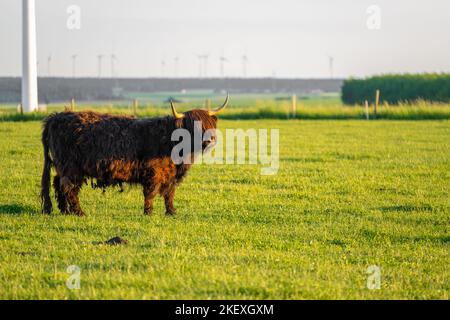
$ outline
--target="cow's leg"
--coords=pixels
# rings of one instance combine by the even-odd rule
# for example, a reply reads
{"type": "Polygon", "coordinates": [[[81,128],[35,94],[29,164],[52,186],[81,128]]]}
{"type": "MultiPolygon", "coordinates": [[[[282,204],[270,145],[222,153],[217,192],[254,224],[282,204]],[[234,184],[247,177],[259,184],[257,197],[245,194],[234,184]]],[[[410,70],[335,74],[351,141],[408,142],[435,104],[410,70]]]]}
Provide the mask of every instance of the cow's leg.
{"type": "Polygon", "coordinates": [[[68,213],[67,200],[63,191],[60,181],[60,177],[58,175],[54,177],[53,184],[54,189],[55,193],[55,197],[57,201],[60,212],[66,214],[68,213]]]}
{"type": "Polygon", "coordinates": [[[68,193],[67,198],[70,208],[70,212],[76,215],[80,216],[84,216],[85,214],[81,208],[78,195],[81,188],[81,185],[77,185],[72,188],[70,192],[68,193]]]}
{"type": "Polygon", "coordinates": [[[166,215],[174,215],[176,214],[176,210],[174,207],[173,202],[175,193],[176,185],[175,183],[172,183],[166,186],[161,194],[162,194],[164,198],[166,211],[166,215]]]}
{"type": "Polygon", "coordinates": [[[145,184],[143,185],[144,199],[144,214],[149,215],[153,214],[152,213],[153,207],[153,200],[158,193],[159,191],[159,185],[158,185],[151,183],[149,184],[145,184]]]}
{"type": "Polygon", "coordinates": [[[66,177],[62,177],[61,180],[61,185],[65,196],[69,205],[69,213],[71,213],[80,216],[84,216],[85,214],[81,208],[80,205],[78,195],[81,188],[82,182],[81,178],[78,182],[72,181],[66,177]]]}

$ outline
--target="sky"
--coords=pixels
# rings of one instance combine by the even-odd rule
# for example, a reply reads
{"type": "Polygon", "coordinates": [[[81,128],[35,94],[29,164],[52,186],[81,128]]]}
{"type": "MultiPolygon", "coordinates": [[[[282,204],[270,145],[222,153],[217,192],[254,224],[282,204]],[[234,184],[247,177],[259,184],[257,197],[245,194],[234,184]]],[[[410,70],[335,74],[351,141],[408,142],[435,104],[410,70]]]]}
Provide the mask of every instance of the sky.
{"type": "MultiPolygon", "coordinates": [[[[72,55],[76,55],[75,76],[97,77],[99,72],[98,55],[102,55],[101,76],[110,77],[113,69],[116,77],[196,77],[201,76],[217,77],[222,75],[220,57],[227,58],[223,65],[223,75],[229,77],[321,78],[330,77],[362,77],[387,73],[450,72],[450,1],[444,0],[197,0],[36,0],[37,22],[38,76],[73,76],[72,55]],[[198,55],[208,55],[206,71],[203,63],[200,71],[198,55]],[[73,5],[80,9],[79,15],[67,9],[73,5]],[[111,55],[116,57],[112,68],[111,55]],[[243,56],[247,56],[247,62],[243,64],[243,56]],[[333,58],[331,70],[329,57],[333,58]]],[[[0,0],[0,76],[21,76],[21,0],[0,0]]]]}

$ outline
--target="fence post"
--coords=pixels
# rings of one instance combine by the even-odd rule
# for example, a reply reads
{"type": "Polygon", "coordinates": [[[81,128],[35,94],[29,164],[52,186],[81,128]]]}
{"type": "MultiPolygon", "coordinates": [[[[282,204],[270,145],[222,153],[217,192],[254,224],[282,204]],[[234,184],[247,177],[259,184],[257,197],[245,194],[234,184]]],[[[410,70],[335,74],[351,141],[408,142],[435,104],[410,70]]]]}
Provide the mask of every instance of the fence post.
{"type": "Polygon", "coordinates": [[[374,116],[376,119],[377,114],[377,110],[379,105],[380,94],[380,90],[377,89],[376,92],[375,102],[374,109],[374,116]]]}
{"type": "Polygon", "coordinates": [[[136,115],[137,113],[138,105],[138,101],[139,100],[135,99],[133,101],[133,114],[136,115]]]}
{"type": "Polygon", "coordinates": [[[71,100],[71,108],[70,109],[71,111],[75,111],[75,100],[73,97],[71,100]]]}
{"type": "Polygon", "coordinates": [[[369,105],[367,100],[365,100],[365,110],[366,120],[369,120],[369,105]]]}
{"type": "Polygon", "coordinates": [[[293,118],[296,118],[297,100],[297,98],[296,94],[293,94],[292,97],[292,114],[293,118]]]}

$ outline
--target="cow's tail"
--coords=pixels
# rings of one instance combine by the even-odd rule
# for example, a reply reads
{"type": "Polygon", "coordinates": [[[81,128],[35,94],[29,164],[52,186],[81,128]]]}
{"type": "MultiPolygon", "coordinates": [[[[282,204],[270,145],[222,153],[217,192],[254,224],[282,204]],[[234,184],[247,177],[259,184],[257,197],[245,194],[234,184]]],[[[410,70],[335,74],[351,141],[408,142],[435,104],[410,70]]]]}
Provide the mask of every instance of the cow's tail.
{"type": "Polygon", "coordinates": [[[51,167],[52,163],[49,152],[49,139],[48,124],[47,120],[44,124],[42,135],[42,140],[44,155],[44,164],[42,176],[41,181],[41,208],[43,213],[50,214],[52,210],[52,204],[50,196],[50,191],[51,167]]]}

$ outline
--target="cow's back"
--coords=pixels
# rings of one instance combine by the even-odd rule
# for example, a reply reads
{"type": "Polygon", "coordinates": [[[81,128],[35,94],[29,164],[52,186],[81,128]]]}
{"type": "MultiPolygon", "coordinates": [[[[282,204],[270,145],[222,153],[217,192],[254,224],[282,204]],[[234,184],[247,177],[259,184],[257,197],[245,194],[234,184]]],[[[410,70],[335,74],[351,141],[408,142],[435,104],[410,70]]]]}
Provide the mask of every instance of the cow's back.
{"type": "Polygon", "coordinates": [[[56,168],[84,171],[85,175],[95,176],[95,172],[99,166],[107,166],[109,162],[117,160],[132,160],[138,158],[139,146],[139,137],[133,125],[137,119],[124,116],[114,116],[106,114],[101,114],[93,112],[63,112],[53,114],[48,117],[45,122],[45,126],[48,133],[48,141],[51,154],[56,168]]]}

